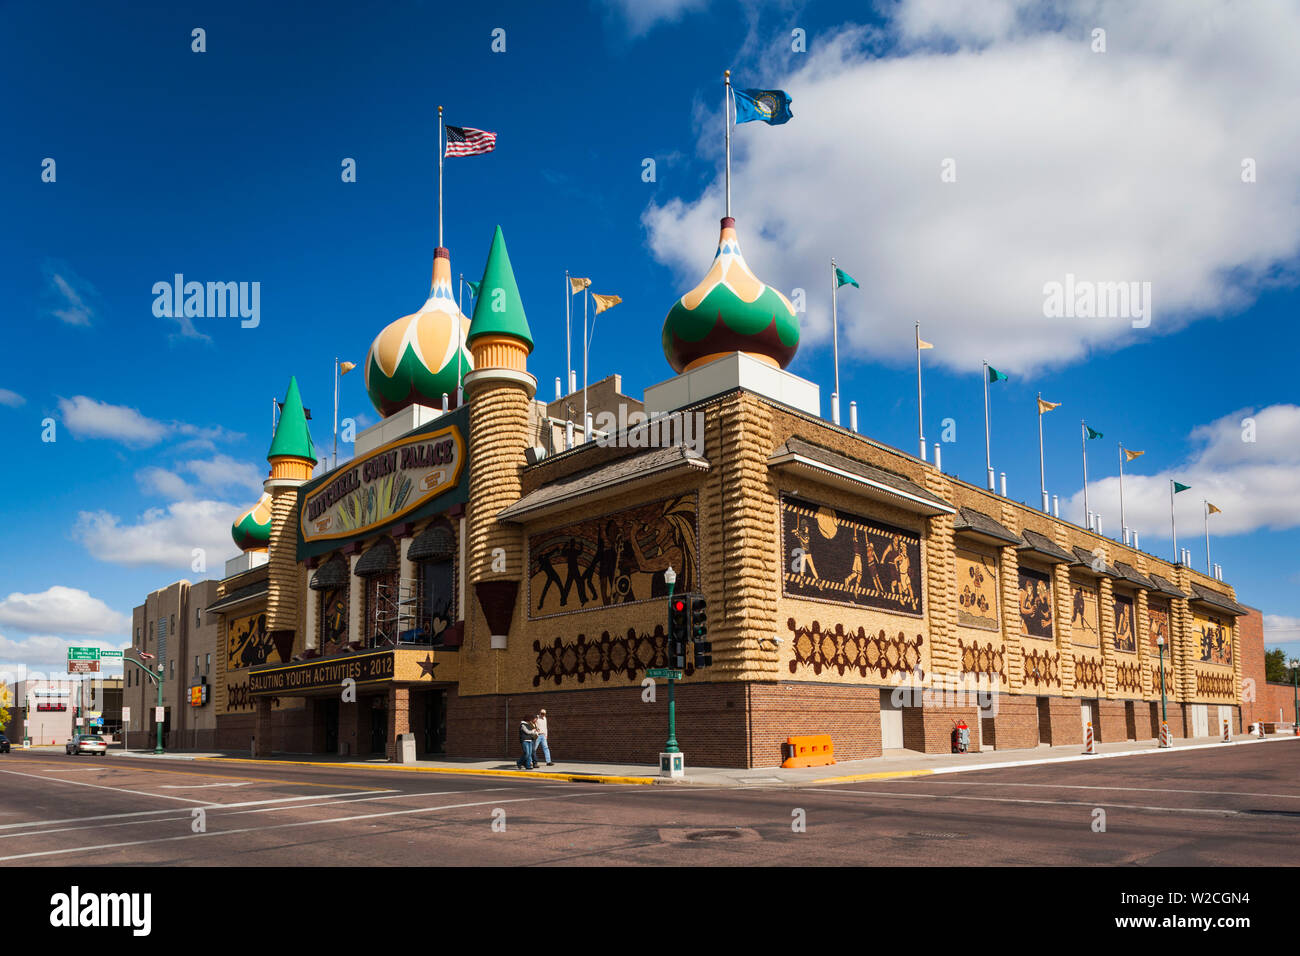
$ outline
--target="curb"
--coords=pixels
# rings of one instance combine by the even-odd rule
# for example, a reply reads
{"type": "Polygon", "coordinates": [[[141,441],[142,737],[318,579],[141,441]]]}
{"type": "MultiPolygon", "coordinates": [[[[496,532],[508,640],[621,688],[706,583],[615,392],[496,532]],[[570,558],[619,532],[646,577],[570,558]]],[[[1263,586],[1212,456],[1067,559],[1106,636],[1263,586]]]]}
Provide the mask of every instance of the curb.
{"type": "Polygon", "coordinates": [[[811,784],[827,784],[969,772],[981,770],[1002,769],[1068,762],[1080,762],[1108,758],[1176,753],[1204,749],[1215,749],[1223,747],[1266,743],[1300,739],[1293,736],[1274,736],[1270,737],[1185,745],[1163,748],[1157,747],[1140,750],[1130,750],[1105,753],[1050,757],[1031,760],[995,762],[965,766],[954,766],[825,778],[814,780],[811,784]]]}
{"type": "Polygon", "coordinates": [[[204,757],[191,757],[187,760],[250,764],[265,766],[305,766],[344,769],[357,769],[501,777],[517,779],[548,779],[568,782],[616,784],[647,785],[655,783],[655,778],[592,774],[468,768],[423,767],[387,764],[321,762],[315,761],[264,760],[245,758],[204,757]]]}

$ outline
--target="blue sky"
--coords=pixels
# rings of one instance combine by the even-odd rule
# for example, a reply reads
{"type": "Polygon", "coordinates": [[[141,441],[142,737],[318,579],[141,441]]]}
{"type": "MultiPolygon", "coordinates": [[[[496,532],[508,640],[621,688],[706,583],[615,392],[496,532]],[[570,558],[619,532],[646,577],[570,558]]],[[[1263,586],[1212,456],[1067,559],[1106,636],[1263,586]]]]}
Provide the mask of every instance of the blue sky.
{"type": "MultiPolygon", "coordinates": [[[[978,484],[983,474],[982,359],[1011,375],[993,389],[993,460],[1017,500],[1038,501],[1035,393],[1063,405],[1046,418],[1047,483],[1068,514],[1080,515],[1079,418],[1106,434],[1089,448],[1092,503],[1116,534],[1115,440],[1147,453],[1129,467],[1125,501],[1146,550],[1169,556],[1167,478],[1194,485],[1178,499],[1180,541],[1204,567],[1201,498],[1217,503],[1212,551],[1241,598],[1268,614],[1270,642],[1300,652],[1300,417],[1294,371],[1300,188],[1294,49],[1300,22],[1287,5],[1149,4],[1140,23],[1122,4],[1049,5],[1050,16],[1009,0],[970,5],[751,4],[629,0],[549,6],[165,4],[6,5],[0,57],[4,85],[0,260],[10,361],[0,381],[6,569],[0,582],[0,665],[52,666],[68,641],[125,642],[133,605],[190,570],[191,548],[205,547],[211,576],[234,551],[226,530],[234,513],[257,499],[270,435],[269,402],[297,375],[320,449],[329,447],[332,358],[360,361],[379,330],[424,302],[436,232],[436,105],[451,123],[497,131],[494,154],[446,161],[445,230],[454,272],[478,278],[495,224],[502,225],[538,347],[529,362],[548,398],[564,368],[563,271],[586,276],[625,302],[598,320],[591,357],[592,379],[618,370],[632,395],[672,374],[657,345],[665,312],[709,267],[721,211],[721,70],[731,67],[740,86],[780,86],[792,94],[794,119],[780,128],[748,123],[735,131],[733,207],[750,267],[788,295],[805,288],[804,343],[790,370],[819,383],[830,414],[829,255],[862,282],[839,297],[843,399],[859,401],[862,431],[912,452],[917,442],[911,323],[938,347],[925,355],[926,434],[934,442],[950,417],[958,440],[944,446],[944,468],[978,484]],[[1152,322],[1045,317],[1043,285],[1070,272],[1087,280],[1152,282],[1152,322]],[[152,286],[178,273],[194,280],[260,282],[260,321],[155,318],[152,286]],[[356,159],[357,182],[341,181],[343,159],[356,159]],[[193,28],[206,30],[206,52],[191,51],[193,28]],[[57,441],[41,441],[44,419],[55,421],[57,441]],[[55,182],[41,181],[44,159],[55,160],[55,182]],[[492,52],[494,29],[505,30],[505,52],[492,52]]],[[[360,371],[343,379],[341,416],[374,423],[360,371]]]]}

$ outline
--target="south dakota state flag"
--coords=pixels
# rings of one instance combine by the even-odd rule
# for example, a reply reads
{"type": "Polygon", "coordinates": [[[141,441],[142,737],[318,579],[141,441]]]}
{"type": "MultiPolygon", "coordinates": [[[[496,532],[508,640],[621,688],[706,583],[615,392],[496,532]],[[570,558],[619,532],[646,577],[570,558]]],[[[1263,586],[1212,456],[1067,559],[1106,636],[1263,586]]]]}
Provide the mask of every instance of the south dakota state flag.
{"type": "Polygon", "coordinates": [[[791,99],[789,95],[781,90],[738,89],[733,87],[735,110],[735,120],[737,124],[755,120],[759,120],[771,125],[785,124],[792,116],[790,109],[791,99]]]}

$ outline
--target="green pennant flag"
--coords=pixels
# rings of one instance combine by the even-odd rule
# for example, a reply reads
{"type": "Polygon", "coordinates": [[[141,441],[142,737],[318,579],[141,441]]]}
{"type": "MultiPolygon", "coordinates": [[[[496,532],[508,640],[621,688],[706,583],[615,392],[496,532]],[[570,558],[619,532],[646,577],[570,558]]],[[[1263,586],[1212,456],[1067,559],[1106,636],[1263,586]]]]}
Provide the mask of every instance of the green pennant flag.
{"type": "Polygon", "coordinates": [[[1090,427],[1085,425],[1088,439],[1099,439],[1104,437],[1103,434],[1090,427]]]}
{"type": "Polygon", "coordinates": [[[991,366],[988,366],[988,379],[989,383],[994,383],[1000,380],[1008,380],[1007,376],[991,366]]]}
{"type": "Polygon", "coordinates": [[[470,287],[472,295],[476,296],[478,295],[481,282],[465,279],[465,283],[470,287]]]}
{"type": "Polygon", "coordinates": [[[837,288],[842,286],[848,284],[860,289],[859,283],[847,273],[836,266],[835,271],[837,282],[837,288]]]}
{"type": "Polygon", "coordinates": [[[1172,481],[1174,494],[1189,490],[1190,490],[1191,486],[1180,483],[1176,481],[1172,481]]]}

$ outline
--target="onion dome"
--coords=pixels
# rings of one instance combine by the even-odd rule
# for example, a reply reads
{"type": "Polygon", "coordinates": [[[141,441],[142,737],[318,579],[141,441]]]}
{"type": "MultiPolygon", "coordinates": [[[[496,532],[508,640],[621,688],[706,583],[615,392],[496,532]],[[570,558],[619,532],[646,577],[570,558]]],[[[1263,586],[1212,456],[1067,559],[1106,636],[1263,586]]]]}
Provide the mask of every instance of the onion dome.
{"type": "Polygon", "coordinates": [[[267,458],[275,466],[277,459],[299,459],[315,465],[318,461],[307,423],[307,419],[295,377],[291,378],[267,458]]]}
{"type": "Polygon", "coordinates": [[[272,513],[271,508],[272,499],[269,492],[264,492],[255,504],[240,514],[232,524],[232,538],[241,551],[267,551],[271,530],[272,513]]]}
{"type": "Polygon", "coordinates": [[[531,353],[534,344],[500,225],[496,228],[483,275],[467,341],[471,343],[484,335],[502,336],[516,339],[526,346],[527,353],[531,353]]]}
{"type": "Polygon", "coordinates": [[[435,251],[432,283],[428,299],[417,313],[400,318],[386,327],[373,342],[365,361],[365,383],[371,401],[382,416],[387,417],[412,404],[440,407],[444,392],[455,405],[459,377],[472,369],[472,360],[465,348],[465,331],[470,324],[458,307],[451,280],[449,250],[440,246],[435,251]]]}
{"type": "Polygon", "coordinates": [[[711,268],[701,283],[676,302],[666,317],[662,334],[664,354],[675,371],[684,372],[735,351],[743,352],[775,367],[785,369],[793,358],[799,342],[798,320],[793,307],[783,294],[759,280],[750,269],[741,252],[733,217],[722,218],[718,248],[711,268]]]}

